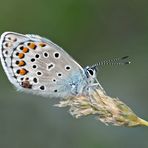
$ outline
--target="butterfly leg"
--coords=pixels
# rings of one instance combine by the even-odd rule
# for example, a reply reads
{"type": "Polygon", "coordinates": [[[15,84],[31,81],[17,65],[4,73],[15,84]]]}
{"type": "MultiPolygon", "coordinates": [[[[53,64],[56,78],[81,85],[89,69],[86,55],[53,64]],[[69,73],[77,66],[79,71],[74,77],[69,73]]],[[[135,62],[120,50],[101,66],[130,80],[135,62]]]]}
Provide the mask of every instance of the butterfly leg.
{"type": "MultiPolygon", "coordinates": [[[[90,87],[89,86],[88,93],[88,99],[91,105],[93,105],[95,108],[95,106],[98,107],[98,103],[96,101],[93,97],[92,93],[94,93],[94,89],[93,89],[90,87]]],[[[96,83],[95,82],[95,84],[96,84],[96,83]]]]}
{"type": "Polygon", "coordinates": [[[91,84],[90,87],[94,87],[98,86],[101,91],[105,94],[106,94],[105,90],[103,88],[97,79],[96,78],[96,83],[91,84]]]}

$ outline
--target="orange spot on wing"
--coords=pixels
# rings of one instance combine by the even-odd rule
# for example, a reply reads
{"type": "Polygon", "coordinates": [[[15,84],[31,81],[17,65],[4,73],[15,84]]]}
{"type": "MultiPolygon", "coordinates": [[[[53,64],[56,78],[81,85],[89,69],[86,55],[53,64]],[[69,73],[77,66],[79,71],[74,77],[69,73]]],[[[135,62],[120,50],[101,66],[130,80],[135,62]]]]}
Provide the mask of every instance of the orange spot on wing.
{"type": "Polygon", "coordinates": [[[18,56],[20,59],[24,58],[25,54],[24,56],[24,53],[19,53],[18,56]]]}
{"type": "Polygon", "coordinates": [[[40,43],[39,46],[44,47],[47,45],[44,43],[40,43]]]}
{"type": "Polygon", "coordinates": [[[29,43],[28,45],[31,49],[35,49],[37,46],[33,43],[29,43]]]}
{"type": "Polygon", "coordinates": [[[18,65],[20,66],[24,66],[26,64],[23,60],[19,62],[18,65]]]}
{"type": "Polygon", "coordinates": [[[28,71],[25,69],[20,69],[19,72],[20,75],[25,75],[28,71]]]}
{"type": "Polygon", "coordinates": [[[23,50],[24,53],[26,53],[30,50],[26,47],[24,47],[23,50]]]}

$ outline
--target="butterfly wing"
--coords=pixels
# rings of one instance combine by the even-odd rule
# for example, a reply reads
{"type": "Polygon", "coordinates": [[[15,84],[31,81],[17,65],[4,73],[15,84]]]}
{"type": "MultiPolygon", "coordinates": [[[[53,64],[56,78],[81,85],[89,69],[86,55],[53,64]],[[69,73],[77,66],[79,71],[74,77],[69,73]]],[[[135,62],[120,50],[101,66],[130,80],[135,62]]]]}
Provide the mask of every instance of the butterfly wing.
{"type": "Polygon", "coordinates": [[[78,82],[83,82],[83,70],[81,66],[77,63],[61,48],[49,40],[36,35],[24,35],[12,32],[6,32],[2,34],[0,42],[1,47],[0,48],[0,55],[2,64],[5,71],[11,83],[15,85],[19,90],[25,90],[37,94],[45,95],[53,97],[68,97],[72,95],[72,89],[78,87],[78,82]]]}

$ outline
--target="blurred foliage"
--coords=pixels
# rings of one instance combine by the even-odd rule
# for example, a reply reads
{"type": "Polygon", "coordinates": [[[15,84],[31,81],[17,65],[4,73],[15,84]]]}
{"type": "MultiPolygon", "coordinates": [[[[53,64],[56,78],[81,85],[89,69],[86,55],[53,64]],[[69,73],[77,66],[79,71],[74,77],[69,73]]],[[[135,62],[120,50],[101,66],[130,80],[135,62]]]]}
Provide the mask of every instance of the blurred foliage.
{"type": "MultiPolygon", "coordinates": [[[[78,61],[83,66],[90,65],[99,60],[129,55],[133,64],[127,66],[115,67],[105,67],[100,69],[98,75],[98,79],[110,96],[121,98],[127,104],[141,117],[148,119],[147,115],[148,93],[147,89],[148,79],[147,77],[148,73],[147,65],[148,59],[147,57],[148,53],[148,8],[147,10],[148,0],[143,0],[139,1],[135,0],[53,0],[5,0],[1,0],[0,9],[0,32],[9,31],[13,31],[27,34],[32,33],[47,37],[62,47],[78,61]]],[[[87,117],[76,120],[69,115],[66,109],[56,108],[52,106],[57,100],[30,95],[16,92],[7,79],[1,65],[0,68],[0,86],[1,90],[0,101],[0,148],[48,148],[46,147],[54,148],[91,148],[89,147],[98,148],[114,148],[118,147],[123,148],[140,148],[148,148],[148,140],[147,142],[148,132],[144,127],[131,129],[118,127],[106,126],[91,117],[87,117]]]]}

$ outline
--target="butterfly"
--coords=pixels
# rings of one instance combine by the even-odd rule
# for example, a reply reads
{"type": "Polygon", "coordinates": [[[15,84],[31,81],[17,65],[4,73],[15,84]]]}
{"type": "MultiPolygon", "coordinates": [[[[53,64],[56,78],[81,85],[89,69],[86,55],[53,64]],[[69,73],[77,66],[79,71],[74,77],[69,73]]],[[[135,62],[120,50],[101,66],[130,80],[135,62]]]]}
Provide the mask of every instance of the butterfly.
{"type": "Polygon", "coordinates": [[[62,48],[55,44],[51,41],[47,39],[37,35],[27,34],[25,35],[13,32],[6,32],[1,35],[0,42],[0,56],[2,65],[9,80],[18,90],[24,91],[39,95],[60,98],[67,98],[81,95],[85,95],[89,94],[89,89],[92,87],[99,86],[103,91],[103,89],[99,83],[96,78],[96,66],[88,66],[83,68],[66,52],[62,48]]]}
{"type": "Polygon", "coordinates": [[[62,107],[70,106],[69,113],[77,118],[79,117],[94,114],[98,116],[96,117],[106,124],[110,123],[115,125],[122,126],[132,126],[143,125],[148,126],[148,122],[136,116],[128,106],[116,98],[112,98],[107,95],[102,87],[98,81],[96,76],[97,72],[97,67],[101,65],[113,65],[130,64],[130,62],[118,62],[118,61],[127,59],[129,56],[102,61],[95,64],[91,66],[87,66],[83,68],[65,51],[60,47],[51,41],[47,39],[37,35],[27,34],[25,35],[13,32],[6,32],[1,35],[0,42],[0,57],[3,68],[10,82],[19,90],[43,96],[46,96],[54,98],[64,98],[55,106],[62,107]]]}

